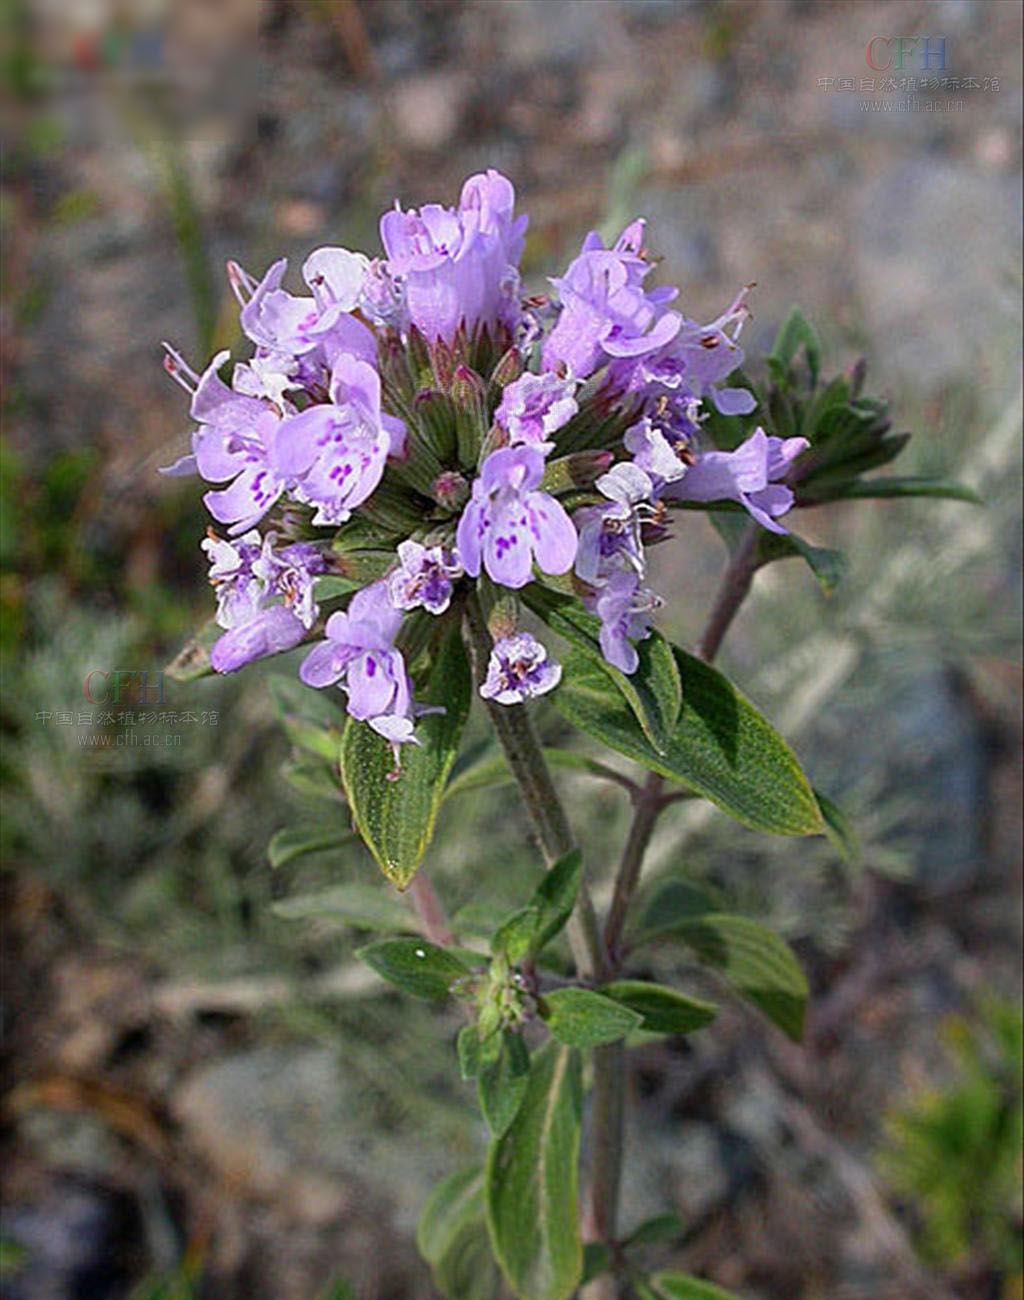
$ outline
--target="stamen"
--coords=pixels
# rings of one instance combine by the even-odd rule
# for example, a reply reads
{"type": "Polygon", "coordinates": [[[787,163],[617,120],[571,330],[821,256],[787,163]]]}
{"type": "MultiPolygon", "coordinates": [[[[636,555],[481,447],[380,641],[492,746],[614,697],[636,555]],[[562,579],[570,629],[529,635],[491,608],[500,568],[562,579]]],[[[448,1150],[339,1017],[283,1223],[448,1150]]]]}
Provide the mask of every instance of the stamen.
{"type": "Polygon", "coordinates": [[[240,305],[245,306],[254,293],[257,287],[257,283],[244,269],[241,265],[233,260],[228,260],[227,265],[227,273],[230,287],[240,305]]]}
{"type": "Polygon", "coordinates": [[[167,354],[163,360],[163,366],[166,372],[190,394],[194,394],[201,377],[186,363],[181,355],[165,340],[162,345],[165,349],[167,354]]]}

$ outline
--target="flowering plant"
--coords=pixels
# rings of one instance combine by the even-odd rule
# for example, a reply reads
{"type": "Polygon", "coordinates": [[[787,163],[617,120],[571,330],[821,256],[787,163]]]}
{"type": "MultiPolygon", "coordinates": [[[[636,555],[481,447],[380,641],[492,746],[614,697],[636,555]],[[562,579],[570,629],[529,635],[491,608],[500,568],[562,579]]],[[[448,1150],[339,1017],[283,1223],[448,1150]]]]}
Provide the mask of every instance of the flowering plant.
{"type": "MultiPolygon", "coordinates": [[[[783,325],[760,386],[743,373],[748,287],[710,324],[687,318],[672,287],[651,287],[643,221],[632,222],[610,248],[592,233],[547,297],[523,298],[518,267],[526,231],[509,181],[493,170],[466,181],[457,208],[393,209],[381,219],[382,258],[322,247],[303,264],[304,295],[285,290],[283,260],[257,280],[233,263],[228,272],[254,352],[225,378],[226,352],[198,375],[169,347],[166,368],[191,394],[192,452],[165,472],[201,476],[216,530],[202,543],[218,602],[214,625],[178,659],[178,676],[227,671],[310,642],[285,705],[288,730],[330,789],[342,788],[355,827],[389,882],[412,897],[414,909],[352,913],[359,925],[391,932],[359,953],[381,977],[418,998],[460,1000],[467,1015],[456,1046],[463,1078],[475,1080],[491,1142],[485,1168],[455,1172],[433,1194],[420,1223],[420,1245],[445,1296],[492,1294],[494,1259],[515,1293],[530,1300],[560,1300],[585,1285],[597,1296],[629,1283],[640,1297],[710,1294],[676,1273],[645,1279],[636,1259],[651,1231],[618,1232],[625,1043],[631,1034],[689,1034],[714,1020],[716,1007],[687,993],[627,975],[639,946],[670,933],[790,1036],[799,1036],[807,985],[789,948],[753,919],[733,914],[694,891],[652,894],[632,913],[645,849],[660,811],[676,798],[704,797],[748,827],[785,836],[828,834],[845,854],[854,842],[840,811],[810,785],[789,745],[711,663],[757,569],[786,556],[804,558],[827,590],[839,579],[839,558],[789,531],[792,510],[860,496],[966,495],[943,481],[862,478],[902,449],[882,402],[863,396],[863,364],[823,385],[816,334],[798,311],[783,325]],[[463,945],[421,868],[442,804],[456,793],[511,779],[518,785],[548,871],[537,890],[492,930],[488,953],[463,945]],[[696,655],[670,644],[653,626],[662,601],[649,584],[648,553],[688,525],[691,511],[708,511],[732,556],[696,655]],[[624,788],[635,810],[605,919],[598,921],[588,882],[602,864],[583,862],[549,769],[566,764],[624,788]],[[567,723],[648,771],[642,781],[596,759],[541,746],[527,703],[546,695],[567,723]],[[455,763],[472,698],[481,698],[501,749],[455,763]],[[581,1229],[576,1203],[584,1058],[592,1081],[588,1208],[581,1229]]],[[[278,857],[324,845],[319,827],[282,832],[278,857]]]]}

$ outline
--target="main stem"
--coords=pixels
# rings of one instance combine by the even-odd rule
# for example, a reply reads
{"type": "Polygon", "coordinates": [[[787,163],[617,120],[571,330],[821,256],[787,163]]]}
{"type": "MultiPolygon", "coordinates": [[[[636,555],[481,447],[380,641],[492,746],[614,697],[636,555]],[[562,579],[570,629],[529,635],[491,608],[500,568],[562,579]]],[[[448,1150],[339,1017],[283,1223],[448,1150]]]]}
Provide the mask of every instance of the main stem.
{"type": "MultiPolygon", "coordinates": [[[[595,1153],[592,1193],[592,1218],[601,1240],[612,1247],[615,1241],[624,1141],[626,1057],[622,1042],[595,1051],[594,1143],[595,1153]],[[607,1053],[600,1093],[596,1062],[599,1053],[607,1053]]],[[[617,973],[621,960],[621,940],[629,908],[639,879],[646,850],[665,802],[662,792],[663,778],[652,772],[634,799],[634,814],[616,878],[613,896],[604,933],[611,975],[617,973]]],[[[756,553],[759,531],[757,523],[750,522],[724,574],[715,602],[697,647],[698,655],[708,663],[714,659],[738,610],[749,591],[757,568],[756,553]]],[[[615,1293],[605,1288],[599,1299],[615,1293]]]]}
{"type": "MultiPolygon", "coordinates": [[[[510,769],[519,787],[546,864],[549,868],[574,847],[574,840],[564,808],[555,789],[540,743],[527,710],[523,705],[500,705],[486,699],[486,705],[510,769]]],[[[607,975],[607,959],[589,889],[584,877],[581,883],[575,907],[567,928],[574,959],[579,975],[586,980],[599,981],[607,975]]],[[[492,640],[476,595],[468,597],[465,611],[475,680],[479,683],[484,681],[492,640]]]]}

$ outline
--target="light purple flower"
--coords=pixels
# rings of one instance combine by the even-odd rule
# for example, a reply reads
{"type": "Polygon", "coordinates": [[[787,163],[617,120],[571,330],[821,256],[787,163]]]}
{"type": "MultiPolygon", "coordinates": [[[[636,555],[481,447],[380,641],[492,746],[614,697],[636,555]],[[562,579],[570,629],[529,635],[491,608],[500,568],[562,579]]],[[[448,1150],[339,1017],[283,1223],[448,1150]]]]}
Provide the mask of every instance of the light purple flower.
{"type": "Polygon", "coordinates": [[[400,454],[404,445],[404,423],[382,412],[379,374],[364,361],[343,353],[335,362],[330,381],[330,403],[313,405],[281,422],[275,444],[275,466],[279,474],[295,484],[293,492],[298,500],[317,506],[313,524],[337,524],[349,519],[352,511],[370,496],[380,482],[388,455],[400,454]]]}
{"type": "Polygon", "coordinates": [[[398,207],[381,217],[381,239],[387,255],[386,270],[401,286],[409,319],[429,339],[451,340],[462,322],[469,330],[479,324],[516,323],[519,285],[517,265],[522,249],[526,218],[513,218],[514,191],[508,180],[493,170],[466,180],[458,210],[435,204],[404,212],[398,207]]]}
{"type": "Polygon", "coordinates": [[[673,500],[710,502],[728,500],[739,502],[760,525],[773,532],[783,534],[788,531],[776,520],[791,508],[794,498],[792,490],[781,482],[795,458],[810,445],[802,436],[784,439],[768,436],[760,427],[733,452],[711,451],[701,454],[682,478],[664,488],[663,497],[673,500]]]}
{"type": "Polygon", "coordinates": [[[549,658],[546,648],[530,634],[520,633],[496,640],[489,659],[486,678],[480,689],[481,696],[504,705],[520,703],[529,698],[541,695],[555,688],[561,680],[562,672],[561,666],[549,658]]]}
{"type": "Polygon", "coordinates": [[[210,652],[210,662],[215,671],[222,673],[232,672],[257,659],[292,649],[302,641],[306,630],[300,620],[285,605],[274,605],[260,613],[251,621],[231,629],[215,643],[210,652]]]}
{"type": "Polygon", "coordinates": [[[551,450],[555,444],[548,441],[548,437],[564,426],[577,412],[578,406],[574,395],[576,384],[571,378],[564,378],[553,371],[538,375],[527,372],[504,389],[502,399],[495,413],[495,419],[508,432],[510,445],[525,444],[551,450]]]}
{"type": "Polygon", "coordinates": [[[624,446],[632,455],[634,464],[644,471],[655,482],[659,484],[676,480],[686,472],[687,464],[678,454],[678,443],[648,417],[644,418],[629,428],[624,435],[624,446]]]}
{"type": "Polygon", "coordinates": [[[452,550],[439,545],[429,548],[409,538],[398,545],[399,568],[387,578],[390,603],[397,609],[404,611],[423,606],[430,614],[439,615],[446,611],[450,603],[454,580],[462,575],[463,569],[452,550]]]}
{"type": "Polygon", "coordinates": [[[258,283],[235,262],[228,263],[230,283],[241,306],[240,322],[246,335],[257,345],[257,353],[247,367],[269,397],[294,388],[323,389],[338,354],[344,351],[369,363],[376,362],[376,340],[366,325],[350,313],[359,303],[368,268],[368,259],[343,249],[325,248],[311,254],[304,267],[304,276],[313,293],[313,297],[295,297],[280,287],[288,265],[285,258],[274,263],[258,283]]]}
{"type": "Polygon", "coordinates": [[[609,499],[610,505],[584,507],[575,513],[574,519],[579,531],[579,542],[575,563],[575,572],[584,581],[594,586],[601,586],[620,570],[630,573],[638,580],[646,569],[640,530],[645,515],[651,513],[652,482],[647,473],[632,462],[620,462],[597,480],[596,487],[609,499]]]}
{"type": "Polygon", "coordinates": [[[593,596],[583,598],[586,607],[597,614],[602,623],[599,638],[602,653],[606,661],[628,675],[636,671],[639,661],[637,652],[632,642],[648,637],[650,630],[650,612],[661,604],[660,599],[640,584],[639,575],[620,568],[593,596]]]}
{"type": "Polygon", "coordinates": [[[756,408],[756,400],[748,389],[721,387],[727,376],[743,364],[744,354],[737,341],[742,326],[750,314],[745,300],[751,286],[745,286],[721,316],[706,325],[684,318],[675,337],[663,347],[646,355],[615,361],[610,368],[609,376],[615,387],[623,393],[642,393],[661,406],[667,398],[671,409],[682,415],[685,423],[695,422],[695,411],[686,404],[710,398],[721,413],[726,415],[747,414],[756,408]]]}
{"type": "Polygon", "coordinates": [[[421,744],[414,732],[414,718],[430,712],[444,712],[443,707],[416,706],[412,698],[412,688],[402,654],[393,645],[403,615],[390,604],[386,580],[380,580],[356,593],[345,612],[332,613],[325,627],[327,640],[314,647],[300,668],[301,681],[318,688],[340,683],[347,692],[347,712],[355,719],[366,722],[390,743],[397,767],[388,776],[392,780],[400,774],[399,755],[402,744],[421,744]]]}
{"type": "Polygon", "coordinates": [[[392,646],[402,615],[389,604],[385,581],[378,581],[356,593],[346,611],[332,614],[325,627],[327,639],[312,649],[300,669],[300,679],[308,685],[320,688],[342,681],[348,694],[347,711],[355,718],[365,720],[386,714],[409,716],[411,712],[411,689],[402,654],[392,646]]]}
{"type": "Polygon", "coordinates": [[[544,454],[537,448],[525,446],[495,450],[485,460],[458,525],[456,544],[465,572],[476,578],[482,566],[494,582],[514,589],[529,583],[534,560],[544,573],[561,574],[571,569],[577,548],[577,533],[563,507],[547,493],[537,490],[544,473],[544,454]]]}
{"type": "Polygon", "coordinates": [[[677,334],[683,318],[665,306],[678,292],[668,287],[648,292],[643,289],[643,281],[651,268],[640,252],[644,224],[640,220],[625,229],[613,249],[605,249],[599,236],[592,231],[564,275],[551,281],[558,291],[562,311],[543,346],[543,368],[552,371],[565,364],[576,377],[585,378],[613,358],[636,357],[660,350],[677,334]]]}
{"type": "Polygon", "coordinates": [[[271,463],[280,417],[269,403],[229,388],[216,373],[229,356],[227,350],[217,354],[199,377],[168,344],[167,353],[165,368],[191,395],[190,414],[201,426],[192,433],[192,453],[164,471],[174,476],[196,472],[208,482],[232,481],[230,487],[204,495],[206,505],[218,523],[230,524],[232,535],[247,531],[276,503],[288,482],[271,463]]]}
{"type": "Polygon", "coordinates": [[[226,541],[211,533],[201,544],[210,559],[209,577],[216,590],[218,601],[216,622],[228,632],[215,643],[211,651],[211,664],[217,672],[231,672],[255,659],[297,646],[315,622],[319,611],[314,599],[315,578],[325,570],[324,559],[318,547],[308,543],[294,543],[277,551],[273,532],[262,538],[255,529],[236,541],[226,541]]]}

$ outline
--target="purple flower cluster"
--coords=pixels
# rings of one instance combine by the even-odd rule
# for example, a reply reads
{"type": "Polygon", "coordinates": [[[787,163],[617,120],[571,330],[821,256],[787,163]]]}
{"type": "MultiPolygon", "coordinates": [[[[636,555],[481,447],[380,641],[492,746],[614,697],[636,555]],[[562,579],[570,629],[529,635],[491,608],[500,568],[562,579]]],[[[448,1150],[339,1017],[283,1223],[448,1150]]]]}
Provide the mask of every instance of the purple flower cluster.
{"type": "Polygon", "coordinates": [[[231,542],[220,538],[212,531],[202,545],[210,561],[209,579],[216,591],[218,604],[215,622],[227,631],[211,648],[211,663],[217,672],[233,672],[251,660],[293,648],[302,641],[317,619],[319,611],[314,598],[315,578],[326,570],[323,555],[316,545],[298,542],[277,549],[275,533],[269,532],[262,537],[256,529],[231,542]]]}
{"type": "Polygon", "coordinates": [[[460,618],[466,590],[476,580],[502,589],[500,629],[480,692],[487,699],[510,705],[556,688],[562,671],[535,638],[515,628],[516,593],[535,580],[573,590],[600,622],[600,644],[608,662],[632,674],[659,599],[648,587],[646,547],[666,537],[669,508],[678,503],[734,502],[772,532],[794,501],[785,480],[806,441],[769,437],[759,428],[732,452],[708,446],[702,428],[709,406],[724,415],[750,415],[756,404],[750,390],[728,384],[744,357],[737,338],[748,313],[745,288],[719,318],[704,326],[675,308],[676,288],[650,288],[643,221],[632,222],[610,248],[593,232],[554,286],[553,300],[521,300],[519,265],[526,225],[509,180],[492,170],[466,180],[457,207],[393,208],[379,222],[383,256],[373,258],[335,246],[316,249],[301,267],[306,292],[296,295],[284,287],[287,264],[281,259],[256,280],[234,262],[227,269],[252,355],[230,368],[222,351],[200,375],[169,347],[165,367],[190,394],[192,452],[164,472],[198,475],[210,485],[204,503],[229,535],[205,540],[221,629],[210,662],[221,673],[300,644],[318,627],[317,580],[332,573],[360,573],[365,584],[347,603],[336,595],[299,675],[309,686],[342,688],[350,716],[372,726],[395,749],[416,742],[414,688],[406,662],[409,647],[429,644],[431,619],[460,618]]]}

